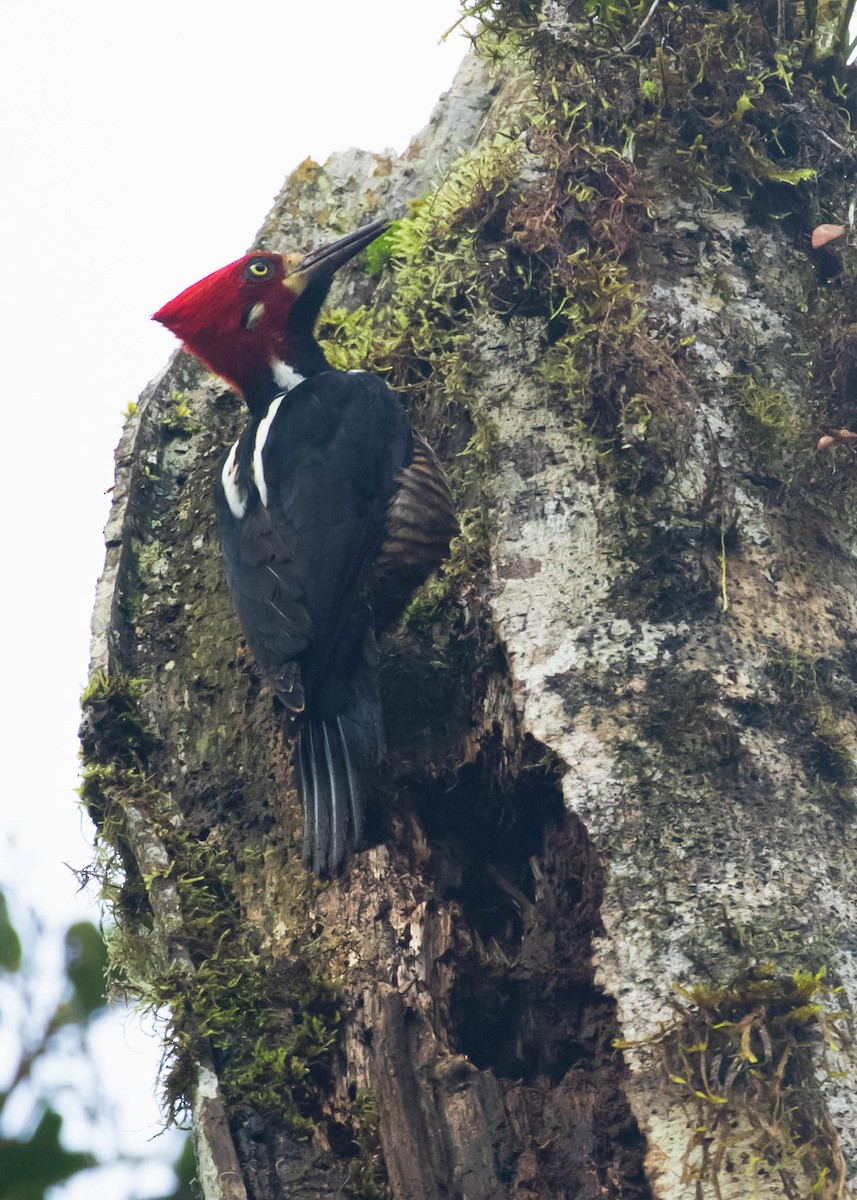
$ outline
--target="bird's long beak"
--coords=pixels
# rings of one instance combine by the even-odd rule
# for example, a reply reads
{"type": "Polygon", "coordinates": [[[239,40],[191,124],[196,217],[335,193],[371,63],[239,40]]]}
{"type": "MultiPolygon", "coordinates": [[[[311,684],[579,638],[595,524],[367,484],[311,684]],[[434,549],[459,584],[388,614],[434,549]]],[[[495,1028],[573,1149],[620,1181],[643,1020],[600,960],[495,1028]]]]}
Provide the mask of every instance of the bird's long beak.
{"type": "Polygon", "coordinates": [[[327,245],[310,252],[286,276],[282,283],[292,291],[299,294],[311,283],[322,278],[329,279],[332,275],[390,227],[391,222],[386,219],[379,219],[327,245]]]}

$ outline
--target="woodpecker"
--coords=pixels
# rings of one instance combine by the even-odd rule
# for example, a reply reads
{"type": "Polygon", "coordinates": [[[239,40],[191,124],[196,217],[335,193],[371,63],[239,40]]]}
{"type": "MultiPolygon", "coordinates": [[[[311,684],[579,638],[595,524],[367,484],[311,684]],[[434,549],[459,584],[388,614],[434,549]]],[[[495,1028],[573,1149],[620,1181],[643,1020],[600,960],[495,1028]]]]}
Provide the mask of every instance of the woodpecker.
{"type": "Polygon", "coordinates": [[[288,713],[296,734],[296,777],[304,815],[303,859],[319,876],[335,873],[349,851],[362,845],[367,792],[386,747],[375,638],[400,616],[417,587],[444,561],[458,526],[448,485],[432,449],[415,434],[397,396],[374,373],[333,370],[314,336],[316,319],[336,271],[390,227],[381,219],[305,255],[253,252],[192,285],[153,315],[194,355],[244,396],[250,420],[216,472],[215,504],[226,577],[248,645],[288,713]]]}

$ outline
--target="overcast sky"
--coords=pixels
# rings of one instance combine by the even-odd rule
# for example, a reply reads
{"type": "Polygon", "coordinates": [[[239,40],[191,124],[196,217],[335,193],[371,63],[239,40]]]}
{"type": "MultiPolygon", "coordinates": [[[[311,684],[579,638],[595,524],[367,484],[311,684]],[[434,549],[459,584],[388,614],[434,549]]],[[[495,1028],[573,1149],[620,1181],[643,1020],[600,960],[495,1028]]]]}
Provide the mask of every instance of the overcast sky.
{"type": "MultiPolygon", "coordinates": [[[[185,286],[245,252],[285,177],[307,154],[318,160],[349,146],[402,150],[445,90],[468,46],[459,33],[439,45],[440,36],[459,18],[459,0],[329,0],[311,5],[290,0],[0,0],[0,131],[3,181],[0,190],[0,301],[3,335],[4,684],[2,724],[6,769],[0,804],[0,888],[11,894],[19,920],[26,905],[36,907],[48,929],[59,930],[82,913],[68,864],[88,862],[87,832],[76,810],[78,699],[87,675],[89,614],[103,555],[102,537],[122,412],[174,349],[173,339],[148,316],[185,286]]],[[[100,1083],[116,1103],[131,1089],[121,1117],[134,1153],[151,1154],[139,1131],[152,1132],[157,1115],[149,1099],[152,1054],[140,1049],[140,1036],[115,1024],[98,1031],[100,1083]]],[[[110,1180],[80,1180],[63,1192],[63,1200],[121,1200],[167,1189],[170,1175],[152,1168],[110,1180]]],[[[8,1021],[0,1030],[0,1082],[14,1054],[8,1021]]],[[[65,1102],[69,1135],[85,1142],[87,1122],[71,1120],[74,1100],[65,1102]]],[[[57,938],[45,942],[43,970],[57,969],[57,938]]]]}

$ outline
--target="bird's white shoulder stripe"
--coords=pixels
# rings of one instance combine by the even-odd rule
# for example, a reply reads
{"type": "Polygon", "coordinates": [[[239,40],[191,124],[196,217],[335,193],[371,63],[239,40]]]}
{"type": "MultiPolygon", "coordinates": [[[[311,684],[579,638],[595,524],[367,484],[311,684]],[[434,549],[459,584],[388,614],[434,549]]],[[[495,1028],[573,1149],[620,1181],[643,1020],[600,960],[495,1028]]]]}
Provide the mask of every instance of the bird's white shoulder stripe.
{"type": "Polygon", "coordinates": [[[246,512],[248,496],[245,489],[239,484],[237,474],[237,456],[238,442],[236,441],[232,447],[222,469],[221,480],[226,500],[233,516],[237,519],[241,519],[246,512]]]}
{"type": "Polygon", "coordinates": [[[252,467],[253,480],[258,490],[262,504],[267,507],[268,501],[268,491],[263,468],[263,452],[272,422],[276,416],[280,405],[285,397],[281,395],[273,400],[265,416],[260,422],[257,428],[255,440],[252,467]]]}

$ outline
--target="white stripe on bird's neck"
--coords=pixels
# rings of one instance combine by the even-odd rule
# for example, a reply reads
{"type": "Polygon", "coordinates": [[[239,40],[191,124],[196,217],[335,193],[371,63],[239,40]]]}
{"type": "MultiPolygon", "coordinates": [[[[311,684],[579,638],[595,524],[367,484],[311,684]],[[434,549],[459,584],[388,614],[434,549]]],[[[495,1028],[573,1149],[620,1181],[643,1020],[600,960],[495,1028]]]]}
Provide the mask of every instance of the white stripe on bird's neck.
{"type": "Polygon", "coordinates": [[[256,431],[252,464],[252,475],[259,494],[262,505],[267,507],[268,501],[268,491],[263,468],[263,453],[265,445],[272,423],[285,396],[281,394],[272,401],[264,417],[260,422],[256,431]]]}
{"type": "Polygon", "coordinates": [[[238,469],[237,458],[238,442],[236,441],[232,447],[222,469],[221,480],[225,497],[232,515],[237,519],[242,519],[246,511],[248,498],[246,489],[241,486],[238,480],[238,469]]]}
{"type": "MultiPolygon", "coordinates": [[[[265,415],[257,427],[252,464],[252,474],[263,505],[267,508],[268,500],[268,491],[263,468],[263,452],[270,429],[284,396],[280,395],[272,401],[265,415]]],[[[270,364],[275,381],[285,394],[304,381],[305,377],[283,360],[272,358],[270,364]]]]}
{"type": "MultiPolygon", "coordinates": [[[[256,429],[251,469],[252,479],[259,493],[261,502],[266,508],[268,503],[268,490],[263,467],[263,452],[270,429],[282,401],[287,393],[304,380],[303,376],[282,360],[272,359],[270,365],[277,385],[283,389],[283,394],[274,398],[256,429]]],[[[238,441],[232,447],[222,469],[221,480],[226,500],[232,515],[239,520],[245,515],[248,502],[248,493],[240,483],[237,457],[238,441]]]]}

